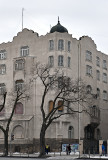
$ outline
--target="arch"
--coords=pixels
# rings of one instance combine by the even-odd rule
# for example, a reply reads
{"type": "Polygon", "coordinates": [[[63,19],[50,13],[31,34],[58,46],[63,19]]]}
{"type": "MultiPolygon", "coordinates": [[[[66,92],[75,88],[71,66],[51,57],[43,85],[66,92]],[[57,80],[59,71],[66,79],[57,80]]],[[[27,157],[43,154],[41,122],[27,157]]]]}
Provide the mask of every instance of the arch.
{"type": "Polygon", "coordinates": [[[73,126],[69,126],[68,131],[68,137],[69,139],[73,139],[74,137],[74,130],[73,126]]]}
{"type": "Polygon", "coordinates": [[[12,133],[13,133],[15,139],[24,139],[24,130],[22,126],[20,125],[16,125],[18,126],[15,126],[12,133]]]}
{"type": "Polygon", "coordinates": [[[23,114],[23,104],[20,102],[19,101],[16,105],[15,112],[15,114],[23,114]]]}

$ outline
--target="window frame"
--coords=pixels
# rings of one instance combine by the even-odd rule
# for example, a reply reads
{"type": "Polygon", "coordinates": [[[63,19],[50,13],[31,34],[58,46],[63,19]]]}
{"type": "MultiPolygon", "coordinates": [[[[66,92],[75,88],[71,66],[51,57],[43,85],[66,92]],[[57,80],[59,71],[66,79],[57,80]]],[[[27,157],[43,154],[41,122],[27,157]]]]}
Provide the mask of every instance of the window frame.
{"type": "Polygon", "coordinates": [[[29,47],[27,46],[22,46],[20,49],[20,55],[21,57],[25,57],[29,55],[29,47]]]}
{"type": "Polygon", "coordinates": [[[49,40],[49,49],[50,51],[54,50],[54,40],[49,40]]]}
{"type": "Polygon", "coordinates": [[[1,50],[0,53],[0,60],[2,60],[6,59],[6,53],[7,55],[6,50],[1,50]]]}
{"type": "Polygon", "coordinates": [[[59,67],[63,67],[64,65],[64,56],[63,55],[59,55],[58,58],[58,65],[59,67]]]}
{"type": "Polygon", "coordinates": [[[92,66],[88,65],[86,65],[86,75],[91,76],[92,76],[92,66]]]}
{"type": "Polygon", "coordinates": [[[92,52],[91,52],[87,50],[86,51],[86,60],[92,62],[92,52]]]}
{"type": "Polygon", "coordinates": [[[6,65],[4,64],[0,64],[0,75],[2,75],[6,74],[6,65]]]}
{"type": "Polygon", "coordinates": [[[64,51],[64,40],[63,39],[59,39],[58,44],[58,50],[62,51],[63,49],[64,51]]]}
{"type": "Polygon", "coordinates": [[[48,57],[48,59],[49,67],[53,67],[54,65],[54,55],[53,57],[52,55],[48,57]]]}

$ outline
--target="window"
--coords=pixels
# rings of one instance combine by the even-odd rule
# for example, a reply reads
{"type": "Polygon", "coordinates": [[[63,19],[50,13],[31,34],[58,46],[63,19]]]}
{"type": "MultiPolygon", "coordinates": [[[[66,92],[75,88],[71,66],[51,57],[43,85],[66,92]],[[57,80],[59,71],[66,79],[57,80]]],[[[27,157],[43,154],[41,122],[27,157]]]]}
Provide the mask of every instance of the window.
{"type": "Polygon", "coordinates": [[[20,102],[19,101],[16,105],[15,112],[15,114],[23,114],[23,104],[20,102]]]}
{"type": "Polygon", "coordinates": [[[64,50],[64,40],[60,39],[58,42],[58,50],[64,50]]]}
{"type": "Polygon", "coordinates": [[[63,63],[63,58],[65,58],[61,55],[59,55],[58,58],[58,66],[64,66],[63,63]]]}
{"type": "Polygon", "coordinates": [[[4,83],[1,83],[0,86],[0,95],[4,94],[6,91],[6,87],[4,83]]]}
{"type": "Polygon", "coordinates": [[[15,90],[17,91],[18,90],[22,90],[24,86],[24,81],[22,80],[17,80],[15,83],[15,90]]]}
{"type": "Polygon", "coordinates": [[[103,69],[107,69],[107,64],[106,60],[103,60],[103,69]]]}
{"type": "Polygon", "coordinates": [[[54,66],[54,57],[53,56],[49,56],[49,66],[52,67],[54,66]]]}
{"type": "Polygon", "coordinates": [[[0,53],[0,59],[6,59],[6,50],[1,50],[0,53]]]}
{"type": "Polygon", "coordinates": [[[98,69],[96,72],[97,76],[96,74],[97,78],[97,80],[101,81],[100,80],[100,71],[98,69]]]}
{"type": "Polygon", "coordinates": [[[4,64],[0,64],[0,74],[5,74],[6,72],[6,65],[4,64]]]}
{"type": "Polygon", "coordinates": [[[103,100],[107,100],[107,91],[103,91],[103,100]]]}
{"type": "Polygon", "coordinates": [[[63,78],[62,77],[58,77],[58,88],[62,88],[63,84],[63,78]]]}
{"type": "Polygon", "coordinates": [[[106,83],[107,83],[107,74],[105,73],[103,73],[103,82],[106,83]]]}
{"type": "Polygon", "coordinates": [[[92,67],[88,65],[86,65],[86,74],[90,76],[92,76],[92,67]]]}
{"type": "Polygon", "coordinates": [[[22,59],[18,59],[20,60],[16,60],[15,65],[15,70],[23,70],[24,68],[24,60],[22,59]]]}
{"type": "Polygon", "coordinates": [[[29,47],[28,46],[24,46],[22,47],[21,48],[21,57],[24,56],[24,57],[28,55],[29,55],[29,47]]]}
{"type": "Polygon", "coordinates": [[[68,52],[70,52],[71,43],[72,42],[68,41],[68,52]]]}
{"type": "Polygon", "coordinates": [[[99,66],[100,66],[100,58],[98,57],[96,57],[96,65],[99,66]]]}
{"type": "Polygon", "coordinates": [[[63,107],[64,109],[63,105],[63,101],[59,100],[61,101],[58,101],[58,112],[63,112],[63,107]]]}
{"type": "Polygon", "coordinates": [[[92,88],[89,84],[86,88],[87,94],[91,94],[92,92],[92,88]]]}
{"type": "Polygon", "coordinates": [[[91,61],[92,61],[92,53],[91,52],[87,50],[86,53],[86,60],[91,61]]]}
{"type": "Polygon", "coordinates": [[[54,41],[53,40],[49,40],[49,50],[54,50],[54,41]]]}
{"type": "Polygon", "coordinates": [[[70,56],[69,58],[68,56],[68,66],[70,69],[71,60],[70,56]]]}
{"type": "Polygon", "coordinates": [[[74,128],[71,126],[69,126],[68,133],[68,137],[69,139],[73,139],[74,137],[74,128]]]}
{"type": "MultiPolygon", "coordinates": [[[[5,112],[5,108],[4,107],[0,113],[0,116],[3,116],[5,112]]],[[[0,105],[0,109],[1,108],[4,106],[0,105]]]]}
{"type": "Polygon", "coordinates": [[[51,112],[53,108],[53,101],[49,101],[49,112],[51,112]]]}
{"type": "Polygon", "coordinates": [[[97,88],[97,98],[100,97],[100,90],[101,89],[97,88]]]}
{"type": "Polygon", "coordinates": [[[99,140],[101,136],[100,131],[100,129],[97,129],[97,140],[99,140]]]}

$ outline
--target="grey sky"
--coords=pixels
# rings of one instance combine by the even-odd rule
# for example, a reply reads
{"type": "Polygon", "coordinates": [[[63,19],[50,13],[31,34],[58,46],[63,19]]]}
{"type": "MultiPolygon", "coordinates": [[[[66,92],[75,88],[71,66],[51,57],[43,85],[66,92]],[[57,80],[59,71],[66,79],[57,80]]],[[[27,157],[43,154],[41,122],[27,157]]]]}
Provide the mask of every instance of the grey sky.
{"type": "Polygon", "coordinates": [[[108,0],[0,0],[0,43],[10,41],[12,41],[12,38],[17,35],[17,33],[21,31],[22,29],[22,8],[24,8],[24,28],[26,28],[34,30],[34,31],[39,33],[39,35],[44,35],[48,32],[50,31],[50,26],[52,26],[56,25],[58,20],[58,16],[59,16],[61,25],[65,26],[68,30],[70,34],[74,37],[78,39],[83,35],[87,35],[91,37],[95,42],[97,46],[97,49],[103,52],[104,53],[108,54],[108,4],[108,0]]]}

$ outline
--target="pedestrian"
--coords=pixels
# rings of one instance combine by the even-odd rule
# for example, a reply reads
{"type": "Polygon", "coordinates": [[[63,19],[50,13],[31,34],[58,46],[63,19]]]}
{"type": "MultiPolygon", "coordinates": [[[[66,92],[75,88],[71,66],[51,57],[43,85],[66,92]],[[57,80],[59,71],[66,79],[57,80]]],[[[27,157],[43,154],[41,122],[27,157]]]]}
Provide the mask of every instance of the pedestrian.
{"type": "Polygon", "coordinates": [[[45,151],[47,155],[49,150],[49,145],[47,144],[45,147],[45,151]]]}
{"type": "Polygon", "coordinates": [[[105,147],[102,143],[102,155],[105,155],[105,147]]]}
{"type": "Polygon", "coordinates": [[[68,152],[70,155],[71,151],[71,147],[69,143],[68,148],[68,152]]]}

